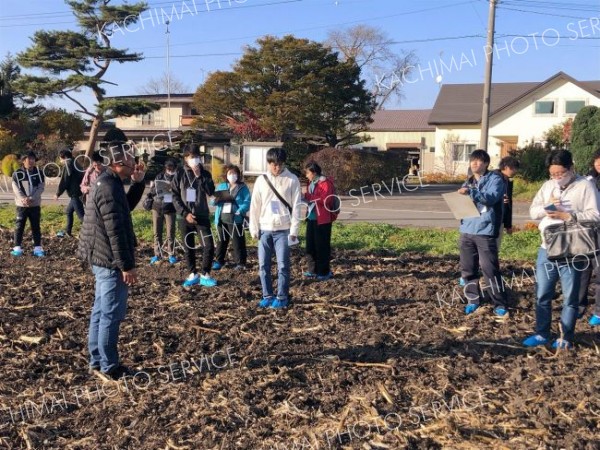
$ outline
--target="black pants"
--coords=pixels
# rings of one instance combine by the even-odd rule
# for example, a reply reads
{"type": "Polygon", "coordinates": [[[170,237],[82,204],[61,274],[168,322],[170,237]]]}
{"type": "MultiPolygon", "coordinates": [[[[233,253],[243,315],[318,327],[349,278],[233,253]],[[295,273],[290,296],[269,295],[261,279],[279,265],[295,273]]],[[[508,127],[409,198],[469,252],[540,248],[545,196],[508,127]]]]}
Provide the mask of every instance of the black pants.
{"type": "Polygon", "coordinates": [[[41,216],[41,209],[40,205],[35,207],[16,207],[16,224],[14,238],[14,242],[15,246],[21,246],[22,244],[23,237],[26,221],[29,220],[33,236],[34,246],[41,246],[41,230],[40,226],[41,216]]]}
{"type": "Polygon", "coordinates": [[[588,293],[588,289],[593,275],[595,279],[594,281],[595,301],[594,314],[600,316],[600,265],[597,265],[593,258],[590,258],[590,262],[589,266],[586,270],[581,272],[579,296],[579,306],[587,307],[589,304],[588,293]]]}
{"type": "Polygon", "coordinates": [[[83,222],[84,214],[84,206],[82,201],[80,197],[71,197],[68,205],[65,212],[67,216],[66,231],[65,229],[67,235],[72,235],[72,231],[74,219],[74,213],[76,213],[80,221],[83,222]]]}
{"type": "Polygon", "coordinates": [[[197,273],[196,262],[196,249],[202,247],[203,251],[202,260],[202,274],[209,274],[210,272],[215,251],[214,240],[211,231],[210,223],[208,218],[199,220],[197,224],[190,224],[184,218],[181,222],[181,228],[183,236],[185,257],[187,266],[190,273],[197,273]],[[196,246],[196,237],[198,237],[198,243],[196,246]]]}
{"type": "Polygon", "coordinates": [[[216,261],[223,265],[225,261],[228,245],[231,240],[232,243],[235,264],[240,265],[245,265],[247,261],[247,252],[244,232],[242,224],[230,224],[219,222],[217,228],[219,241],[218,242],[216,250],[216,261]]]}
{"type": "Polygon", "coordinates": [[[461,275],[466,284],[464,291],[466,297],[469,303],[479,304],[483,297],[485,292],[489,293],[495,307],[498,306],[507,307],[507,296],[500,273],[497,242],[497,238],[489,236],[466,234],[461,234],[459,242],[460,252],[460,261],[461,275]],[[480,288],[479,283],[479,270],[480,266],[483,273],[485,285],[480,288]]]}
{"type": "Polygon", "coordinates": [[[316,220],[307,220],[306,237],[306,251],[308,266],[308,271],[319,276],[323,276],[329,274],[330,270],[331,248],[331,237],[332,223],[319,225],[316,220]]]}

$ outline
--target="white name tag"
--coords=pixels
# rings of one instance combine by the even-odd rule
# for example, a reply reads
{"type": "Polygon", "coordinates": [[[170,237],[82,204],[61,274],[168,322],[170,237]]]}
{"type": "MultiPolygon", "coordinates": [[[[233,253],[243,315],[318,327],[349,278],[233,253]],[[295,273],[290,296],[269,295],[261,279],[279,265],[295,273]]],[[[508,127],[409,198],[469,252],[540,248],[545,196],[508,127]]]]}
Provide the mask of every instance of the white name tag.
{"type": "Polygon", "coordinates": [[[172,203],[173,200],[172,195],[173,194],[164,194],[163,202],[166,203],[172,203]]]}
{"type": "Polygon", "coordinates": [[[280,202],[275,200],[274,200],[272,201],[271,202],[271,210],[272,214],[277,215],[281,214],[280,209],[280,202]]]}
{"type": "Polygon", "coordinates": [[[196,200],[196,190],[193,188],[187,188],[186,191],[186,201],[189,202],[195,202],[196,200]]]}
{"type": "Polygon", "coordinates": [[[232,203],[228,202],[229,203],[225,203],[223,206],[222,212],[225,213],[231,213],[232,211],[232,203]]]}

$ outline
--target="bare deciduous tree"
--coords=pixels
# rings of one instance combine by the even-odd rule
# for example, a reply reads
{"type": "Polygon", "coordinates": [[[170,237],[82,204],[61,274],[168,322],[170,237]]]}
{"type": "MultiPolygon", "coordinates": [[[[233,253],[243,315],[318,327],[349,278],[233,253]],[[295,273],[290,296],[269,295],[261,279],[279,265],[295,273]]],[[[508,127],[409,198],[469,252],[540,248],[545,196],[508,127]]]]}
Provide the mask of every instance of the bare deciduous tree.
{"type": "Polygon", "coordinates": [[[158,78],[152,78],[143,86],[138,89],[138,94],[157,95],[166,94],[170,83],[170,94],[181,94],[190,93],[190,88],[180,80],[174,77],[172,73],[170,76],[170,81],[166,71],[158,78]]]}
{"type": "Polygon", "coordinates": [[[395,44],[382,30],[365,25],[358,25],[345,30],[329,32],[325,44],[338,52],[343,60],[353,59],[361,69],[361,74],[367,85],[376,99],[377,109],[383,109],[385,104],[393,98],[401,99],[403,86],[407,76],[412,72],[417,61],[417,57],[413,51],[396,51],[391,47],[395,44]]]}
{"type": "Polygon", "coordinates": [[[453,133],[446,135],[442,145],[442,155],[441,168],[444,173],[451,176],[456,176],[461,163],[457,161],[458,155],[456,148],[455,143],[460,141],[459,135],[453,133]]]}

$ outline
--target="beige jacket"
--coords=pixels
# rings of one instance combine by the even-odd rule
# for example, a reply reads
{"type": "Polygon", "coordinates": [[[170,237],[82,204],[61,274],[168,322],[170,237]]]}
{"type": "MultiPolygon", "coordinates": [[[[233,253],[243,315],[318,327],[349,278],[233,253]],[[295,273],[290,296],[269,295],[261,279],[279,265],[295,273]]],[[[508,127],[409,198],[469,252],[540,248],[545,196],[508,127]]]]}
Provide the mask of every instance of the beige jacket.
{"type": "Polygon", "coordinates": [[[549,180],[545,182],[537,193],[530,207],[530,215],[533,220],[541,220],[538,226],[542,236],[542,248],[546,248],[543,235],[545,227],[554,224],[562,223],[564,221],[557,219],[553,219],[547,216],[546,211],[544,207],[550,204],[550,200],[552,196],[561,200],[561,205],[558,210],[574,214],[577,221],[600,221],[600,213],[599,209],[600,201],[600,196],[596,187],[592,182],[581,176],[577,176],[576,180],[571,183],[564,191],[561,191],[553,180],[549,180]]]}

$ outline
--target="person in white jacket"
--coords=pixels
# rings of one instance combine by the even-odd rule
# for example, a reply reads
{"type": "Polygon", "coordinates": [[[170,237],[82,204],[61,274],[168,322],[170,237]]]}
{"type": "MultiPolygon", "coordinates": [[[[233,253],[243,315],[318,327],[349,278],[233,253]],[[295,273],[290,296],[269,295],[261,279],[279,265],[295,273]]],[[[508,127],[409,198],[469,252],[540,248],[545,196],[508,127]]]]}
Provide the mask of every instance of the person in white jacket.
{"type": "Polygon", "coordinates": [[[571,349],[578,312],[578,298],[581,273],[585,270],[586,262],[573,260],[548,261],[544,232],[549,225],[566,222],[579,221],[600,221],[600,213],[598,209],[598,191],[592,182],[574,172],[572,156],[570,152],[565,150],[555,150],[548,155],[546,163],[551,179],[545,182],[537,193],[530,208],[531,219],[540,220],[539,226],[542,236],[542,242],[538,254],[536,266],[537,281],[536,304],[536,333],[523,341],[523,346],[532,347],[548,343],[551,337],[551,303],[555,293],[556,283],[560,277],[564,302],[560,321],[561,327],[561,336],[553,342],[553,348],[571,349]]]}
{"type": "Polygon", "coordinates": [[[258,306],[262,308],[270,307],[276,309],[286,308],[289,304],[290,260],[289,242],[295,242],[297,239],[300,220],[301,190],[300,183],[297,177],[285,168],[286,154],[282,148],[270,148],[267,153],[268,172],[257,178],[254,186],[250,205],[249,218],[249,228],[251,236],[255,239],[259,239],[258,252],[260,277],[263,295],[258,306]],[[273,294],[271,271],[271,260],[273,253],[277,256],[278,273],[277,296],[273,294]]]}

